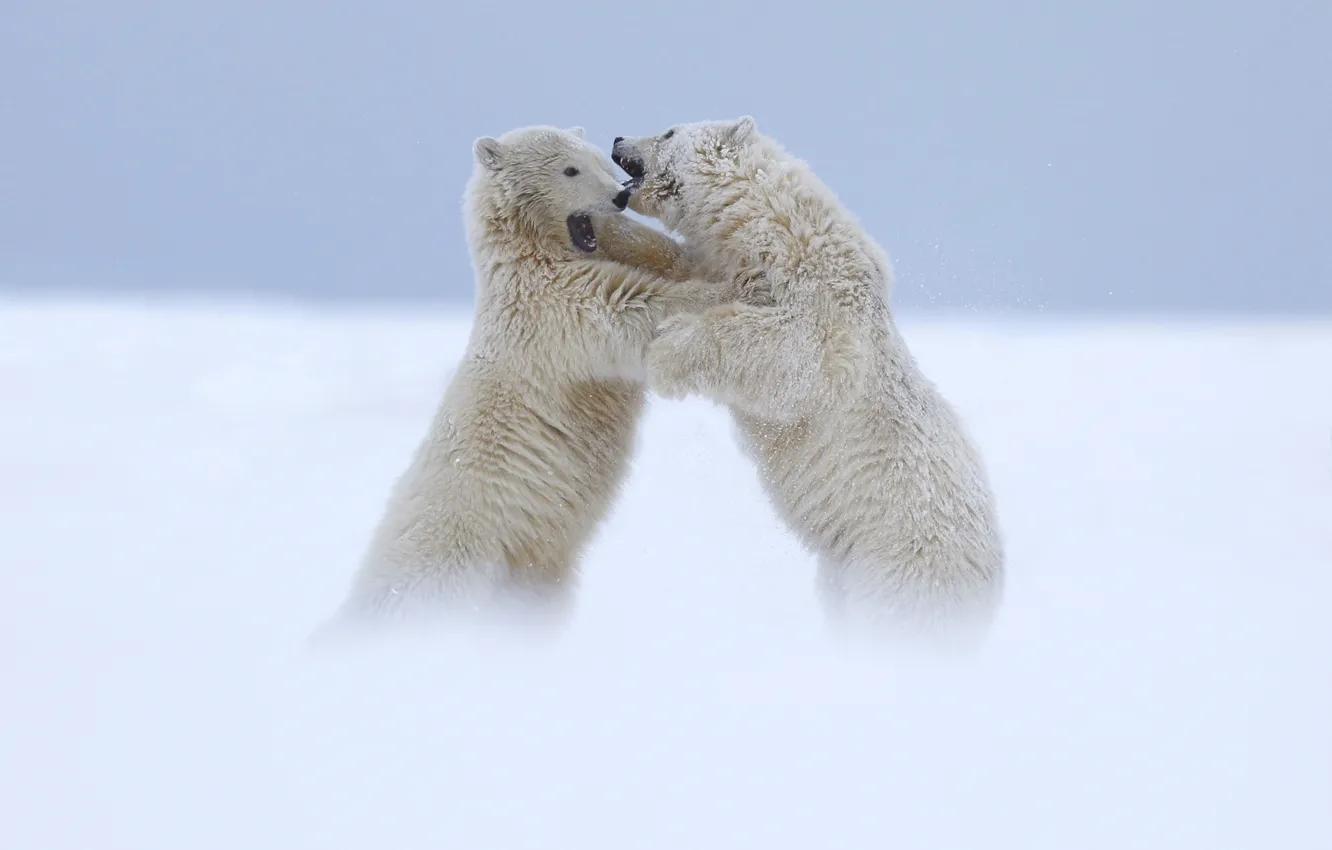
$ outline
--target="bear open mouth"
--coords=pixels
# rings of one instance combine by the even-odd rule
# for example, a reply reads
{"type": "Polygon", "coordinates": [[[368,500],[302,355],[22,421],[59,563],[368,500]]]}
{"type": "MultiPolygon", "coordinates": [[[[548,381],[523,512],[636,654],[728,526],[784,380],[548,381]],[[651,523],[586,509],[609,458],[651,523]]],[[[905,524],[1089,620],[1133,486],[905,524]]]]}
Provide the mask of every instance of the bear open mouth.
{"type": "Polygon", "coordinates": [[[616,152],[612,152],[612,160],[632,178],[641,181],[645,175],[645,167],[642,160],[616,152]]]}
{"type": "Polygon", "coordinates": [[[590,215],[583,213],[575,213],[567,216],[566,223],[573,247],[583,252],[588,253],[596,252],[597,242],[590,215]]]}

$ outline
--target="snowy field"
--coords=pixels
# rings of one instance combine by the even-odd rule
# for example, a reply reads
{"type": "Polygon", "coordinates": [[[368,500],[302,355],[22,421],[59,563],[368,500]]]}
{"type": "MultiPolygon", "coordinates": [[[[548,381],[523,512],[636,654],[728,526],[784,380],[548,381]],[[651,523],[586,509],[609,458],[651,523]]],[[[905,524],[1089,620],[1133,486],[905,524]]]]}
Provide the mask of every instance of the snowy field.
{"type": "Polygon", "coordinates": [[[911,848],[1328,850],[1332,837],[1332,323],[1181,325],[905,320],[914,353],[964,415],[987,457],[1000,502],[1012,570],[1003,614],[982,657],[950,664],[848,651],[826,640],[814,595],[813,564],[773,518],[720,410],[700,401],[652,403],[626,494],[588,553],[577,621],[559,640],[541,645],[480,634],[374,646],[340,657],[310,657],[301,641],[339,602],[389,488],[421,435],[466,337],[469,316],[282,308],[148,307],[9,300],[0,307],[0,846],[17,850],[258,850],[262,848],[614,848],[618,850],[911,848]]]}

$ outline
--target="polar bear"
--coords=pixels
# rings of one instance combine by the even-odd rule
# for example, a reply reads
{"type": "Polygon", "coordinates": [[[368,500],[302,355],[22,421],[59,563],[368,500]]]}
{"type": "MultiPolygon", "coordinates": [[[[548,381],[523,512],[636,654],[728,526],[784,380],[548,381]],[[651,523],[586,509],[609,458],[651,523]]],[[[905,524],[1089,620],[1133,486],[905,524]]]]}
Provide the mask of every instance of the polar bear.
{"type": "Polygon", "coordinates": [[[583,140],[583,132],[536,125],[475,141],[473,172],[465,194],[465,227],[476,278],[475,317],[468,345],[424,439],[394,487],[345,602],[330,626],[404,619],[439,622],[441,610],[509,611],[562,622],[570,606],[581,551],[612,505],[625,475],[645,397],[645,349],[659,323],[675,313],[717,304],[723,288],[684,278],[689,265],[675,241],[621,215],[630,194],[618,184],[610,159],[583,140]],[[598,236],[633,265],[604,258],[598,236]]]}
{"type": "Polygon", "coordinates": [[[807,167],[758,130],[751,116],[737,120],[679,124],[654,137],[616,138],[611,157],[630,176],[631,210],[658,219],[696,254],[703,275],[722,280],[763,277],[770,291],[770,302],[739,301],[668,319],[648,351],[649,388],[666,398],[697,394],[730,407],[743,448],[756,462],[764,488],[780,516],[819,559],[821,597],[833,623],[874,632],[973,643],[984,636],[1002,598],[1005,555],[985,466],[955,413],[912,358],[887,305],[891,274],[886,255],[807,167]]]}

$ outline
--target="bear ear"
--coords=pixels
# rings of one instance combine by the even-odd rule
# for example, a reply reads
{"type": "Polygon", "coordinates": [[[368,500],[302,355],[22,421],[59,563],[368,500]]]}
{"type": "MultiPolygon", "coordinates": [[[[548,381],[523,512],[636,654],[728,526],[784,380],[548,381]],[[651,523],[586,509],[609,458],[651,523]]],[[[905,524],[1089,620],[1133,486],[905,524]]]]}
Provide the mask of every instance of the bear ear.
{"type": "Polygon", "coordinates": [[[568,129],[568,132],[580,139],[585,139],[585,129],[581,126],[575,126],[568,129]]]}
{"type": "Polygon", "coordinates": [[[757,131],[755,118],[747,115],[740,118],[727,130],[725,135],[732,143],[739,144],[744,144],[753,138],[757,131]]]}
{"type": "Polygon", "coordinates": [[[480,137],[474,142],[473,150],[476,161],[490,170],[498,170],[501,163],[503,151],[502,145],[498,140],[491,137],[480,137]]]}

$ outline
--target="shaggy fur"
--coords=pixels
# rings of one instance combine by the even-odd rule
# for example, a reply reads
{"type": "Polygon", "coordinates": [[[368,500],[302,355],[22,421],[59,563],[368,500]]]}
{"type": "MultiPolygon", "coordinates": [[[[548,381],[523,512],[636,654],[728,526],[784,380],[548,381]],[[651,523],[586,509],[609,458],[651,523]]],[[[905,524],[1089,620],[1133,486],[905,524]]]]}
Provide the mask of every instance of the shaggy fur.
{"type": "Polygon", "coordinates": [[[765,279],[768,301],[748,299],[669,319],[648,351],[649,387],[667,398],[698,394],[730,407],[744,447],[756,462],[767,493],[782,518],[819,557],[823,601],[840,622],[942,637],[983,635],[1001,600],[1005,559],[984,465],[951,407],[916,365],[888,310],[890,268],[883,252],[808,168],[758,131],[751,117],[736,121],[681,124],[658,136],[617,140],[612,156],[634,179],[631,207],[679,233],[707,276],[723,280],[765,279]]]}
{"type": "Polygon", "coordinates": [[[583,142],[581,132],[534,126],[475,142],[475,169],[466,193],[465,225],[476,276],[476,313],[469,344],[427,434],[394,489],[338,619],[365,622],[416,614],[431,618],[451,602],[455,611],[478,607],[541,610],[562,620],[570,604],[580,553],[612,505],[624,478],[644,400],[644,352],[659,322],[678,311],[717,304],[723,288],[685,280],[683,252],[674,241],[619,214],[625,196],[605,155],[583,142]],[[597,235],[595,251],[574,248],[572,216],[583,215],[597,235]],[[632,266],[602,258],[606,247],[634,261],[632,266]]]}

